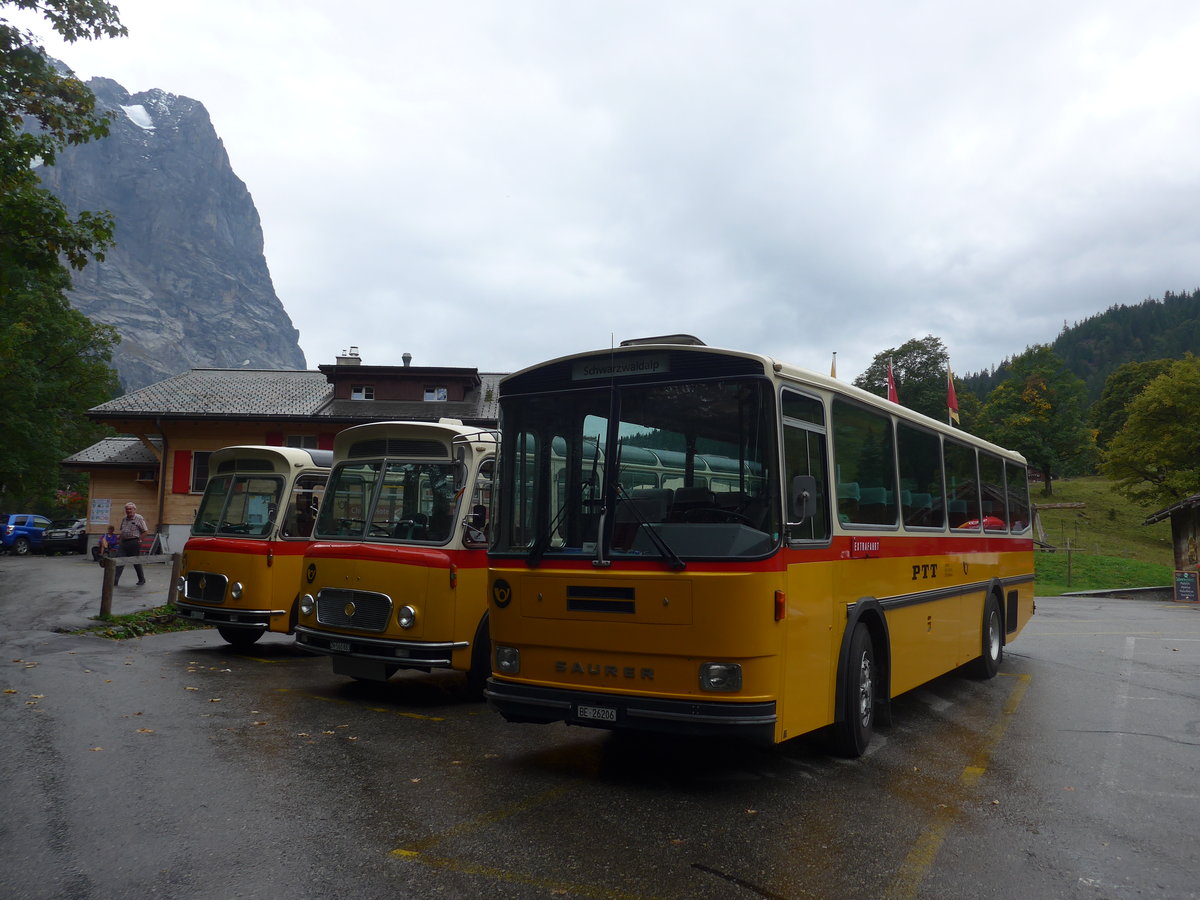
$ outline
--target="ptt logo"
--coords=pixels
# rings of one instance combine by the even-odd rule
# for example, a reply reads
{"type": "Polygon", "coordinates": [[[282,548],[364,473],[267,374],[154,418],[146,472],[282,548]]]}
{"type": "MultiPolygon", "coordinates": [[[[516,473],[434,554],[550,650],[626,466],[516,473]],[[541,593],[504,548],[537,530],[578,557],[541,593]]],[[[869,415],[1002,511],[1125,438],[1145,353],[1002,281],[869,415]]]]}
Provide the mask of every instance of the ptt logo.
{"type": "Polygon", "coordinates": [[[509,584],[503,579],[498,579],[493,583],[492,590],[492,598],[493,602],[497,607],[502,609],[508,606],[512,598],[512,590],[509,584]]]}

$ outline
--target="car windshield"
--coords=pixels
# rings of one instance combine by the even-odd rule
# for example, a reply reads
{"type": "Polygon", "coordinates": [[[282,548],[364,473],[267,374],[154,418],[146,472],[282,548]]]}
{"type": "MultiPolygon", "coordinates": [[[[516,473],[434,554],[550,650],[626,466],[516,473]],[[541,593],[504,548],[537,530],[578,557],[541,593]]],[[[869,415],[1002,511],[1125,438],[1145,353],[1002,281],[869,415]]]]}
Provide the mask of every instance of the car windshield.
{"type": "Polygon", "coordinates": [[[502,399],[503,519],[495,551],[526,555],[533,566],[543,557],[566,553],[593,555],[601,560],[616,557],[657,558],[678,569],[688,559],[761,556],[776,547],[780,536],[780,505],[775,488],[772,396],[767,382],[750,378],[733,378],[700,382],[635,385],[502,399]]]}

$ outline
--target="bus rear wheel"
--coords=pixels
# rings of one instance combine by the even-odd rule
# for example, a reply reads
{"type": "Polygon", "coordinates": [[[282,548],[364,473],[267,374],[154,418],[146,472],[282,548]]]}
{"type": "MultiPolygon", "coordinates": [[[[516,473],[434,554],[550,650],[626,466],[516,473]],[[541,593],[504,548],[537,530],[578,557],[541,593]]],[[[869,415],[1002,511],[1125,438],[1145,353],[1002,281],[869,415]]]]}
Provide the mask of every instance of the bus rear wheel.
{"type": "Polygon", "coordinates": [[[971,674],[980,679],[986,680],[996,676],[1003,658],[1003,624],[997,599],[994,594],[989,594],[985,601],[981,629],[981,655],[971,665],[971,674]]]}
{"type": "Polygon", "coordinates": [[[225,641],[236,648],[248,647],[257,642],[262,635],[262,631],[249,629],[222,627],[217,627],[218,632],[225,641]]]}
{"type": "Polygon", "coordinates": [[[833,749],[838,755],[850,758],[860,757],[867,749],[873,734],[875,702],[875,657],[873,644],[868,627],[860,622],[855,625],[850,641],[848,661],[844,676],[841,717],[833,726],[833,749]]]}

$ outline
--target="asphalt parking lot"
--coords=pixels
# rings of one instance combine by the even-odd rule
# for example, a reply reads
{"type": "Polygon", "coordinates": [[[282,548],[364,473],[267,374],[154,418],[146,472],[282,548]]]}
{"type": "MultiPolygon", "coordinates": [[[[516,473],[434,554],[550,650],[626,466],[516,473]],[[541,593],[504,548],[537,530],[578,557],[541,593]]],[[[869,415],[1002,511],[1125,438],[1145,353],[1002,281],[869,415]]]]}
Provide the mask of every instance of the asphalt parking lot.
{"type": "MultiPolygon", "coordinates": [[[[765,749],[720,742],[630,738],[595,730],[509,724],[465,694],[458,674],[405,673],[384,686],[353,684],[279,635],[238,654],[207,629],[122,641],[68,633],[98,611],[100,568],[77,557],[0,559],[0,787],[0,895],[16,897],[458,897],[725,898],[1198,897],[1200,860],[1200,608],[1159,600],[1039,598],[1036,618],[1008,651],[1000,676],[986,683],[949,675],[896,700],[893,719],[861,761],[834,760],[813,738],[765,749]]],[[[165,601],[169,569],[147,569],[149,585],[117,589],[115,613],[165,601]]]]}

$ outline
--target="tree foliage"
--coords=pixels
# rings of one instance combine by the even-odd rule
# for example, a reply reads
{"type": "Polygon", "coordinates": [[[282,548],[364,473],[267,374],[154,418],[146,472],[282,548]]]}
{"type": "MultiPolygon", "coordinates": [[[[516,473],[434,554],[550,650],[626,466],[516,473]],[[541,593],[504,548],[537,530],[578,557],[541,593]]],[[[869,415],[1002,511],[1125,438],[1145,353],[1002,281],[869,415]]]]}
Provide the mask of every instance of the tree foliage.
{"type": "Polygon", "coordinates": [[[1127,419],[1129,403],[1153,380],[1170,369],[1174,361],[1167,359],[1142,362],[1130,362],[1122,364],[1108,376],[1101,397],[1091,408],[1090,421],[1096,432],[1096,441],[1099,448],[1104,449],[1124,426],[1127,419]]]}
{"type": "Polygon", "coordinates": [[[1125,423],[1109,444],[1102,463],[1102,472],[1115,482],[1115,489],[1131,499],[1166,506],[1200,491],[1200,455],[1197,451],[1197,437],[1200,433],[1200,358],[1188,354],[1184,359],[1172,363],[1166,371],[1148,383],[1129,403],[1125,423]]]}
{"type": "MultiPolygon", "coordinates": [[[[876,355],[868,368],[854,381],[855,385],[883,397],[887,397],[887,370],[891,362],[899,404],[942,421],[947,421],[948,405],[948,354],[941,340],[933,335],[928,335],[923,338],[910,340],[898,347],[886,350],[876,355]]],[[[955,378],[961,426],[968,429],[979,406],[977,398],[955,378]]]]}
{"type": "MultiPolygon", "coordinates": [[[[1137,304],[1118,304],[1073,325],[1065,323],[1051,346],[1055,353],[1070,370],[1086,382],[1090,402],[1100,399],[1107,379],[1124,363],[1181,358],[1186,353],[1200,354],[1200,288],[1188,293],[1166,291],[1161,299],[1148,298],[1137,304]]],[[[986,396],[1006,377],[1011,361],[1006,359],[990,369],[972,373],[964,371],[962,378],[968,388],[980,396],[986,396]]]]}
{"type": "MultiPolygon", "coordinates": [[[[81,269],[91,257],[101,258],[112,237],[112,219],[106,213],[82,212],[72,217],[60,201],[42,186],[35,167],[53,164],[62,148],[107,135],[108,119],[96,113],[92,92],[71,74],[61,72],[38,44],[36,36],[0,17],[0,385],[0,430],[10,437],[0,458],[0,490],[9,502],[31,504],[54,491],[61,459],[81,446],[95,430],[82,415],[86,409],[112,396],[118,382],[109,364],[118,338],[112,327],[96,325],[69,304],[70,268],[81,269]]],[[[67,41],[125,34],[112,5],[101,0],[4,0],[0,6],[40,12],[67,41]]]]}
{"type": "Polygon", "coordinates": [[[1091,432],[1086,423],[1086,386],[1082,380],[1071,373],[1048,345],[1036,345],[1012,360],[1005,380],[994,389],[985,402],[980,414],[979,433],[994,442],[1022,453],[1032,467],[1042,472],[1045,493],[1052,494],[1052,477],[1088,471],[1094,461],[1094,445],[1091,432]]]}

